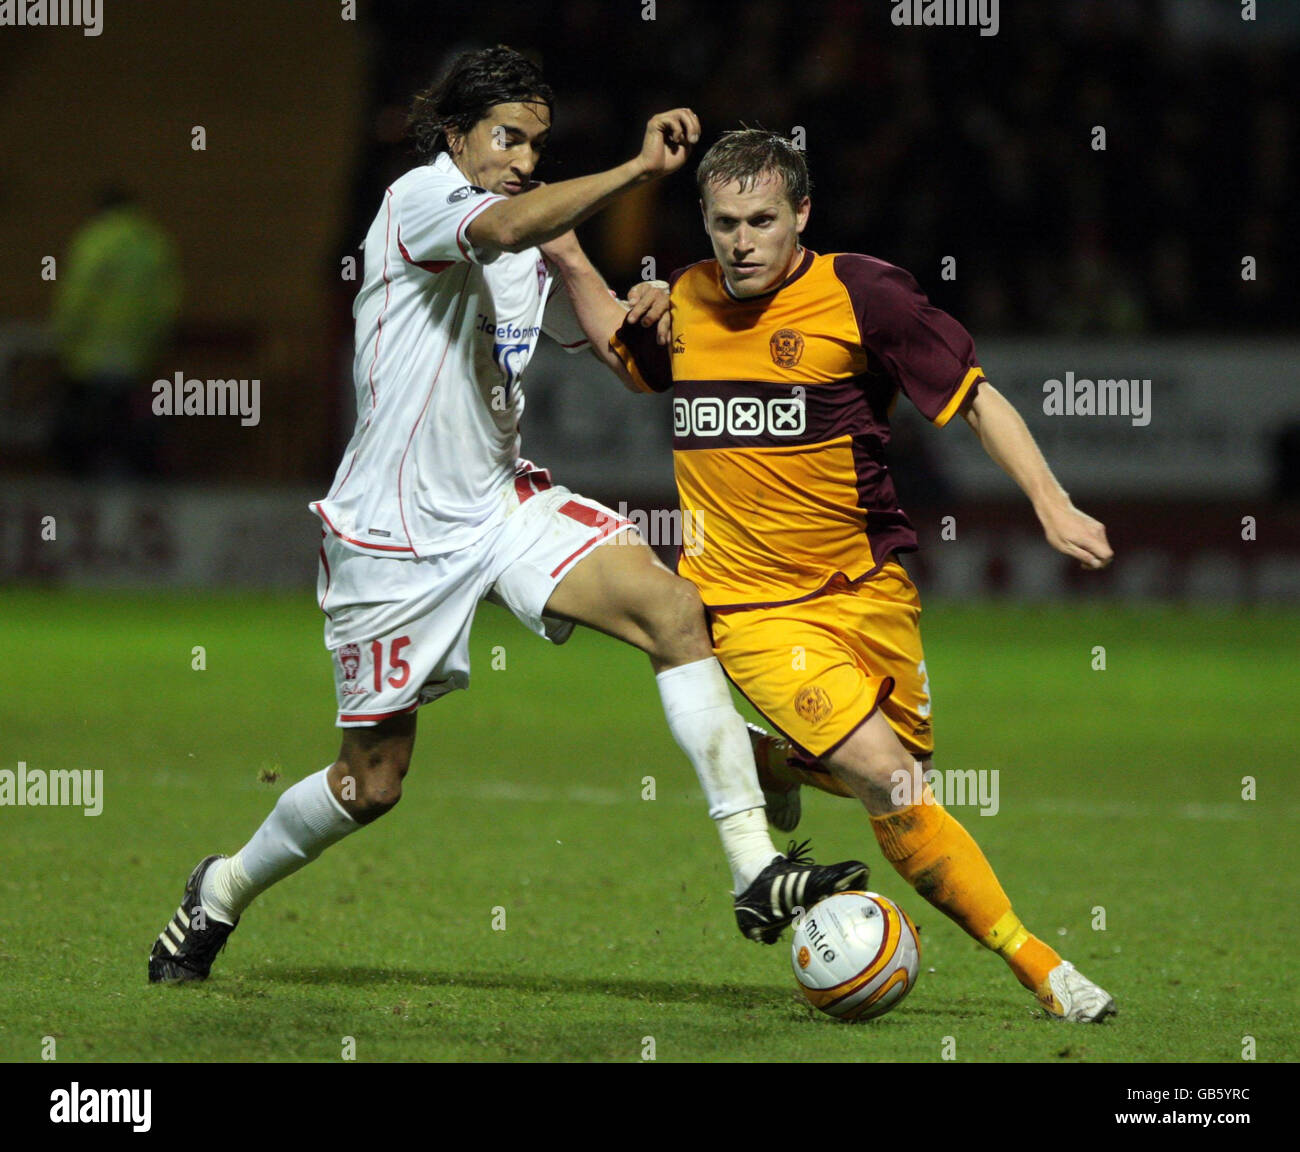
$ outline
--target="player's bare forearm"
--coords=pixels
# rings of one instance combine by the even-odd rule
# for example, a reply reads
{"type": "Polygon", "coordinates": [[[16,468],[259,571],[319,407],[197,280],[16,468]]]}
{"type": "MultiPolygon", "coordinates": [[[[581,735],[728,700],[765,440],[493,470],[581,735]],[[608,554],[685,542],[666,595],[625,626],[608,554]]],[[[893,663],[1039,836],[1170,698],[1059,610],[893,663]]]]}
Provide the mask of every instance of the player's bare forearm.
{"type": "Polygon", "coordinates": [[[630,390],[640,391],[627,368],[611,346],[614,335],[626,323],[636,324],[648,329],[655,329],[658,342],[665,345],[670,337],[669,285],[660,281],[645,281],[632,286],[626,302],[617,299],[581,248],[575,236],[571,231],[541,246],[541,251],[561,279],[579,323],[595,354],[630,390]]]}
{"type": "Polygon", "coordinates": [[[963,406],[962,414],[992,460],[1012,478],[1031,501],[1050,544],[1059,551],[1078,560],[1084,568],[1102,568],[1113,559],[1113,552],[1107,540],[1104,525],[1075,508],[1068,495],[1056,479],[1022,418],[1011,403],[986,381],[979,385],[972,399],[963,406]]]}
{"type": "Polygon", "coordinates": [[[1036,510],[1057,503],[1068,503],[1068,496],[1056,480],[1022,418],[1011,403],[986,381],[978,386],[974,396],[963,408],[962,414],[979,439],[985,451],[1017,484],[1029,498],[1036,510]]]}
{"type": "Polygon", "coordinates": [[[517,252],[542,244],[570,230],[594,214],[627,189],[647,179],[635,160],[597,174],[534,187],[528,191],[491,206],[474,219],[467,228],[467,233],[474,246],[508,252],[517,252]]]}
{"type": "Polygon", "coordinates": [[[547,242],[574,228],[632,186],[666,176],[680,169],[700,133],[699,121],[689,109],[678,109],[651,117],[645,129],[641,151],[635,158],[606,171],[552,184],[532,186],[528,191],[491,205],[470,223],[466,231],[474,246],[514,253],[547,242]]]}
{"type": "Polygon", "coordinates": [[[593,266],[575,239],[566,242],[543,246],[543,252],[561,277],[564,291],[568,293],[576,317],[596,356],[628,384],[630,379],[622,363],[609,347],[610,338],[627,317],[627,306],[615,298],[599,271],[593,266]]]}

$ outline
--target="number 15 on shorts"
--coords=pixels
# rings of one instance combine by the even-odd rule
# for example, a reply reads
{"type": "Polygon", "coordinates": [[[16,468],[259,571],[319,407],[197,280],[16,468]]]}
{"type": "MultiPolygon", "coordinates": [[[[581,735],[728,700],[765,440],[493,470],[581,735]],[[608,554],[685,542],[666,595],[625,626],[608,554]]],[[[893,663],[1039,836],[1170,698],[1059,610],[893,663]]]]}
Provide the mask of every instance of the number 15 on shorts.
{"type": "Polygon", "coordinates": [[[388,640],[374,640],[363,644],[354,642],[345,644],[335,651],[336,683],[340,707],[340,718],[343,722],[364,723],[384,718],[396,692],[402,698],[401,690],[411,681],[411,666],[403,654],[411,643],[410,637],[405,635],[388,640]],[[363,667],[368,656],[370,668],[363,667]]]}
{"type": "Polygon", "coordinates": [[[409,663],[401,658],[401,651],[411,643],[409,636],[402,636],[391,640],[387,647],[387,657],[385,661],[385,644],[383,640],[375,640],[370,643],[370,652],[373,675],[373,688],[376,693],[382,692],[385,681],[390,688],[402,688],[409,682],[411,670],[409,663]],[[385,672],[389,673],[385,678],[385,672]]]}

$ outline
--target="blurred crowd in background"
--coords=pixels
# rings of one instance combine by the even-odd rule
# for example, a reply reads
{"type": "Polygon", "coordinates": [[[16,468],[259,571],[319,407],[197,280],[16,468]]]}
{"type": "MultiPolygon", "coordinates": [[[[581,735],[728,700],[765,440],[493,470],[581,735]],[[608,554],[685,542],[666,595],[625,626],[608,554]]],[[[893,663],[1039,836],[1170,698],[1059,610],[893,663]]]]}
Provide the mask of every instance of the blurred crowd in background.
{"type": "MultiPolygon", "coordinates": [[[[542,64],[557,95],[552,146],[539,176],[553,181],[619,162],[630,154],[648,114],[686,103],[702,117],[706,146],[726,129],[746,124],[803,136],[814,184],[808,244],[821,251],[864,251],[911,269],[933,297],[979,333],[1119,334],[1265,331],[1295,324],[1297,296],[1285,273],[1300,255],[1300,197],[1295,196],[1300,75],[1295,37],[1251,38],[1236,4],[1175,0],[1079,0],[1069,4],[1002,3],[997,35],[982,37],[974,27],[899,30],[890,24],[891,3],[861,0],[800,4],[738,2],[653,4],[654,20],[642,20],[645,5],[584,0],[493,4],[491,21],[463,17],[457,38],[417,0],[387,0],[374,6],[373,107],[349,233],[362,236],[386,183],[412,163],[398,139],[407,102],[457,51],[501,41],[527,51],[542,64]],[[940,280],[941,260],[956,257],[956,278],[940,280]],[[1246,256],[1255,257],[1255,280],[1240,275],[1246,256]],[[1093,149],[1097,127],[1105,129],[1104,150],[1093,149]]],[[[597,263],[616,281],[635,278],[647,253],[668,269],[709,255],[690,180],[678,178],[655,190],[661,209],[635,222],[617,213],[583,231],[597,263]]]]}
{"type": "MultiPolygon", "coordinates": [[[[1297,116],[1300,108],[1300,4],[1262,5],[1259,23],[1243,20],[1238,0],[1003,0],[995,36],[973,27],[896,28],[889,0],[552,0],[491,0],[475,7],[414,0],[368,0],[342,43],[365,56],[357,68],[331,70],[316,119],[341,112],[355,135],[329,138],[351,192],[320,194],[321,180],[292,191],[310,170],[305,145],[322,140],[310,115],[286,114],[274,97],[307,92],[293,69],[257,74],[273,98],[253,97],[239,111],[241,134],[269,142],[256,168],[238,168],[238,195],[221,206],[253,221],[296,210],[291,246],[326,232],[277,297],[286,307],[276,317],[230,286],[262,278],[258,246],[231,242],[219,252],[221,278],[187,275],[196,248],[221,243],[220,228],[157,187],[134,203],[130,187],[103,187],[97,212],[66,244],[45,320],[59,368],[40,343],[12,343],[0,371],[1,449],[20,470],[117,475],[326,480],[350,431],[351,305],[359,282],[339,276],[340,261],[354,256],[388,184],[416,162],[403,131],[411,99],[462,51],[504,42],[539,60],[557,96],[551,145],[536,176],[552,182],[606,168],[635,155],[649,115],[681,104],[694,108],[705,126],[700,152],[728,128],[757,125],[792,136],[807,150],[814,208],[804,242],[817,251],[862,251],[910,269],[934,302],[960,318],[975,335],[1098,337],[1295,335],[1298,299],[1288,273],[1300,264],[1297,116]],[[264,428],[244,437],[217,423],[164,426],[150,415],[148,382],[211,361],[221,375],[275,376],[264,428]],[[166,205],[182,231],[173,237],[155,209],[166,205]]],[[[580,235],[597,265],[618,290],[710,255],[700,219],[692,167],[686,173],[635,191],[581,227],[580,235]]],[[[172,131],[147,102],[115,140],[172,131]]],[[[1275,449],[1297,475],[1294,429],[1275,449]]],[[[192,17],[178,23],[175,36],[195,35],[192,17]]],[[[274,61],[277,44],[249,45],[274,61]]],[[[136,43],[150,59],[147,22],[136,43]]],[[[211,100],[233,100],[228,84],[211,100]]]]}

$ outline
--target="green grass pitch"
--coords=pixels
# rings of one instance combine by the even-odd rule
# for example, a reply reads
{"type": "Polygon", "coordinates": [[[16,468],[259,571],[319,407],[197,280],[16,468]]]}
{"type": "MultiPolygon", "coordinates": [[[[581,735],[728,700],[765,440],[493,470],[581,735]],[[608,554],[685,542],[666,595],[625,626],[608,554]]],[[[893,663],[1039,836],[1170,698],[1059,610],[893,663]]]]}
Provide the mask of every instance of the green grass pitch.
{"type": "Polygon", "coordinates": [[[487,606],[475,626],[473,687],[423,710],[413,767],[399,808],[265,895],[247,914],[206,986],[149,987],[145,957],[200,856],[239,847],[288,783],[331,762],[337,749],[330,673],[313,598],[0,591],[7,671],[0,699],[0,769],[103,769],[104,811],[0,806],[0,1060],[35,1061],[53,1036],[59,1061],[341,1061],[350,1038],[356,1060],[773,1061],[1240,1061],[1250,1036],[1259,1062],[1299,1059],[1292,957],[1299,804],[1294,721],[1279,698],[1300,647],[1300,617],[1283,612],[1097,606],[1037,608],[928,603],[923,624],[939,745],[934,767],[999,771],[999,812],[954,808],[985,850],[1026,923],[1116,996],[1121,1015],[1102,1028],[1047,1022],[1003,966],[915,896],[882,860],[858,805],[807,792],[802,828],[821,860],[859,855],[873,866],[873,886],[901,902],[923,928],[923,972],[917,988],[898,1010],[874,1022],[847,1027],[813,1013],[795,990],[786,942],[769,949],[744,941],[734,928],[724,861],[691,770],[671,742],[644,657],[590,632],[555,650],[487,606]],[[1243,799],[1243,777],[1254,777],[1255,799],[1243,799]]]}

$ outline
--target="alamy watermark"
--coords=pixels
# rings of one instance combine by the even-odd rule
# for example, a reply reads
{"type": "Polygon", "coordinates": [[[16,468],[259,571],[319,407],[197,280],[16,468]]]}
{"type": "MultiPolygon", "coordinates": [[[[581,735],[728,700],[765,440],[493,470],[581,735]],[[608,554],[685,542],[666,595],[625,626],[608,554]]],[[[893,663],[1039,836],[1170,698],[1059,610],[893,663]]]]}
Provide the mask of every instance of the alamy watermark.
{"type": "Polygon", "coordinates": [[[97,38],[103,31],[102,0],[0,0],[0,26],[33,27],[81,27],[84,36],[97,38]]]}
{"type": "Polygon", "coordinates": [[[1076,378],[1072,371],[1067,371],[1063,380],[1052,378],[1043,383],[1043,413],[1050,416],[1130,416],[1133,426],[1147,426],[1151,419],[1151,379],[1100,379],[1076,378]]]}
{"type": "MultiPolygon", "coordinates": [[[[631,522],[644,542],[652,547],[679,547],[685,556],[698,556],[704,549],[703,512],[698,510],[690,510],[683,512],[679,509],[629,509],[626,503],[621,501],[617,508],[618,517],[631,522]]],[[[619,539],[626,539],[626,532],[619,539]]]]}
{"type": "Polygon", "coordinates": [[[980,37],[996,36],[999,28],[999,0],[893,0],[890,21],[896,26],[928,27],[935,26],[978,27],[980,37]]]}
{"type": "Polygon", "coordinates": [[[940,804],[946,807],[977,806],[982,816],[995,816],[1000,809],[1000,770],[951,769],[941,772],[933,767],[925,770],[922,779],[929,789],[917,786],[915,773],[901,768],[890,775],[893,785],[890,795],[894,804],[901,808],[924,803],[940,804]]]}
{"type": "Polygon", "coordinates": [[[151,1089],[117,1089],[82,1087],[78,1081],[72,1081],[69,1088],[51,1091],[49,1118],[51,1123],[130,1124],[134,1132],[148,1132],[151,1128],[151,1089]]]}
{"type": "Polygon", "coordinates": [[[152,410],[155,415],[164,416],[194,415],[207,416],[239,415],[242,426],[256,426],[260,421],[260,379],[232,379],[185,379],[183,371],[177,371],[172,380],[158,379],[152,386],[153,395],[152,410]]]}
{"type": "Polygon", "coordinates": [[[98,816],[103,811],[103,770],[77,769],[48,771],[39,769],[28,769],[26,762],[20,760],[16,771],[9,769],[0,770],[0,806],[42,806],[83,807],[85,816],[98,816]]]}

